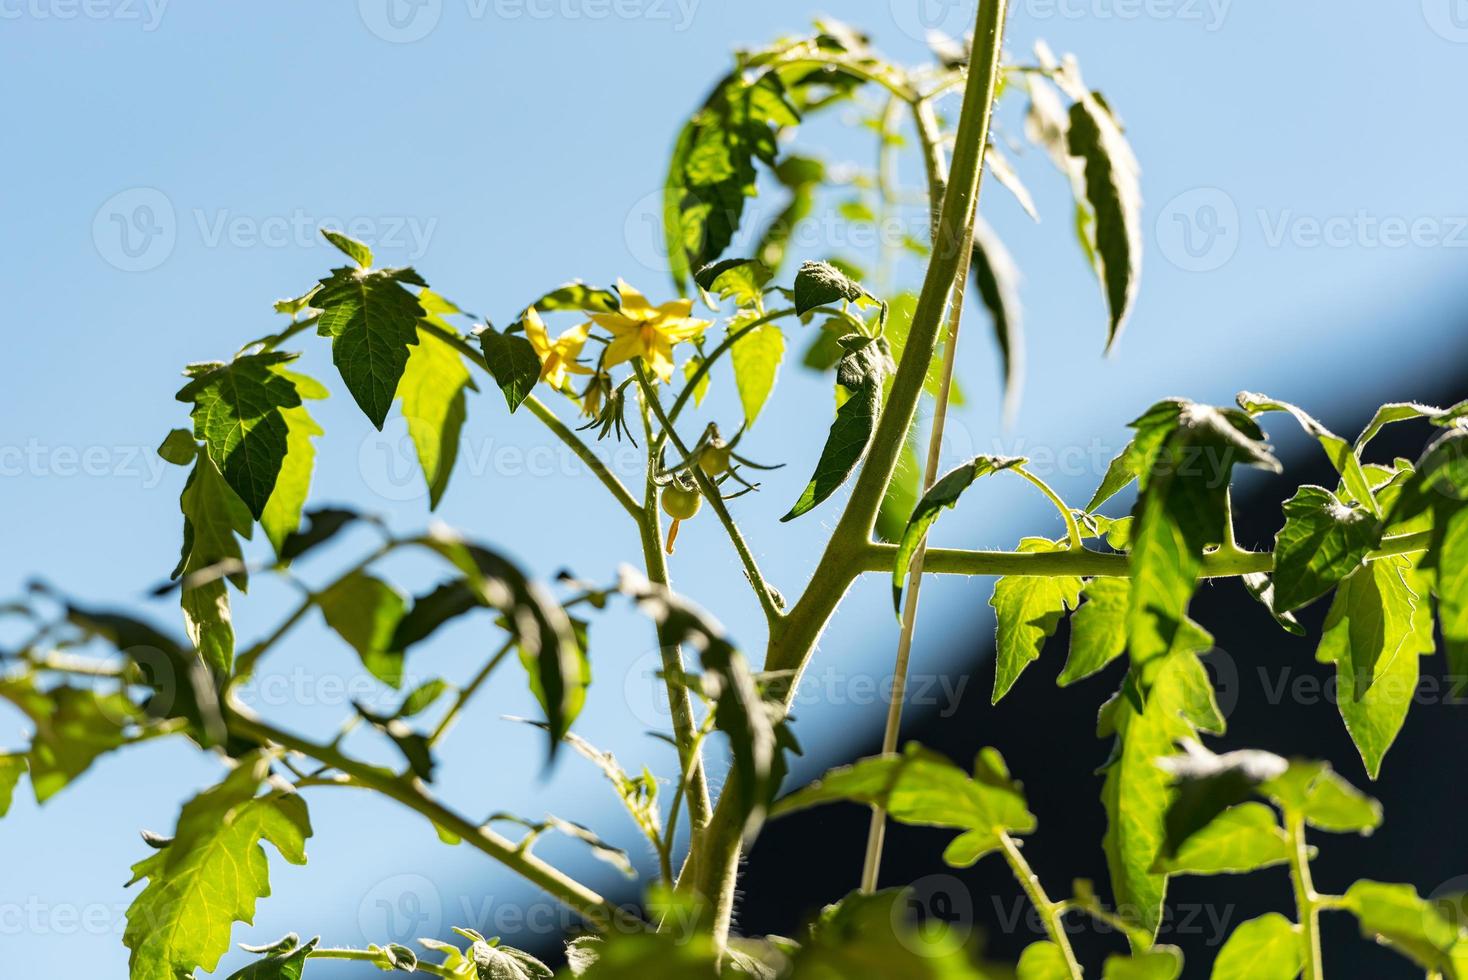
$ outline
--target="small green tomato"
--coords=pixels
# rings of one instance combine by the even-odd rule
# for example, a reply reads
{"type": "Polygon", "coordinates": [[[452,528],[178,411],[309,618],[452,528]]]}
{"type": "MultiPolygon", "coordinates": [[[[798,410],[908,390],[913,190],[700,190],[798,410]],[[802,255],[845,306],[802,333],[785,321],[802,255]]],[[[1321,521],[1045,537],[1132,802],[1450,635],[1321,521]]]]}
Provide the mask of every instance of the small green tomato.
{"type": "Polygon", "coordinates": [[[696,489],[687,489],[674,482],[664,489],[661,496],[662,508],[669,517],[679,521],[691,519],[701,509],[702,497],[696,489]]]}
{"type": "Polygon", "coordinates": [[[716,477],[728,471],[730,466],[731,450],[726,446],[707,445],[699,455],[698,464],[705,474],[711,477],[716,477]]]}

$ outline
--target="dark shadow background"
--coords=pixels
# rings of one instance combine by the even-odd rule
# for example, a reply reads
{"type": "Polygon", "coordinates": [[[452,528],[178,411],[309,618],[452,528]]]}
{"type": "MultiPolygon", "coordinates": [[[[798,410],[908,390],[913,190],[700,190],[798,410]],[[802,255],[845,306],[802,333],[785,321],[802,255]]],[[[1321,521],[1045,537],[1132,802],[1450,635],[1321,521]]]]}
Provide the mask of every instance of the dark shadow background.
{"type": "MultiPolygon", "coordinates": [[[[1460,837],[1467,794],[1460,772],[1461,747],[1468,738],[1468,713],[1439,693],[1445,668],[1442,656],[1423,657],[1420,693],[1375,785],[1371,785],[1333,703],[1320,693],[1335,671],[1313,659],[1329,597],[1300,612],[1308,636],[1287,635],[1236,580],[1202,584],[1191,614],[1215,635],[1217,650],[1207,658],[1228,722],[1227,735],[1210,743],[1218,751],[1245,747],[1329,760],[1342,775],[1383,802],[1386,821],[1371,837],[1312,833],[1321,854],[1314,864],[1317,889],[1337,894],[1358,878],[1411,883],[1428,896],[1468,870],[1468,847],[1460,837]]],[[[1095,738],[1095,712],[1121,682],[1125,657],[1097,676],[1062,690],[1055,685],[1068,644],[1068,622],[999,706],[988,704],[993,674],[992,632],[976,621],[947,623],[949,642],[967,651],[975,678],[950,718],[914,711],[905,717],[903,740],[916,740],[967,766],[981,746],[997,746],[1024,787],[1040,829],[1027,839],[1026,855],[1053,899],[1067,895],[1072,877],[1090,877],[1103,897],[1109,893],[1101,839],[1106,826],[1095,769],[1105,761],[1110,744],[1095,738]]],[[[737,922],[740,932],[789,934],[823,905],[855,888],[870,817],[866,808],[830,805],[767,824],[747,861],[737,922]]],[[[915,884],[915,897],[930,913],[977,930],[991,956],[1012,962],[1029,943],[1046,937],[1003,861],[991,857],[966,870],[949,869],[940,858],[951,832],[891,824],[886,842],[882,885],[915,884]]],[[[1184,978],[1207,977],[1219,948],[1236,925],[1272,910],[1294,917],[1288,871],[1281,865],[1245,876],[1173,877],[1159,941],[1180,946],[1186,958],[1184,978]]],[[[1305,482],[1333,486],[1338,480],[1322,453],[1287,457],[1286,475],[1268,477],[1235,503],[1238,536],[1243,547],[1269,548],[1281,522],[1279,505],[1305,482]]],[[[1348,913],[1322,915],[1328,975],[1377,980],[1422,975],[1405,958],[1363,939],[1348,913]]],[[[1370,459],[1417,458],[1431,433],[1424,423],[1389,426],[1371,445],[1370,459]]],[[[1123,951],[1125,939],[1074,914],[1068,919],[1081,961],[1098,964],[1107,951],[1123,951]]],[[[1468,380],[1423,395],[1430,404],[1452,404],[1468,396],[1468,380]]],[[[1368,422],[1375,406],[1342,417],[1339,431],[1357,432],[1368,422]]],[[[852,759],[880,752],[880,731],[851,746],[852,759]]],[[[1293,422],[1277,415],[1268,420],[1276,432],[1293,422]]]]}

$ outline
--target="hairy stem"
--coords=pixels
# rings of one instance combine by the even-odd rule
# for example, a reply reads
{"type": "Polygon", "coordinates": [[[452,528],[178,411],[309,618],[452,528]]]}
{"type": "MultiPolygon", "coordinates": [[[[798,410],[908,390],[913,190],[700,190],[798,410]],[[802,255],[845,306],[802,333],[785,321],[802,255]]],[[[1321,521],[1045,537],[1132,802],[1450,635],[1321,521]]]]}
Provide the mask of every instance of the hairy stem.
{"type": "MultiPolygon", "coordinates": [[[[765,670],[793,672],[786,699],[793,698],[800,677],[821,631],[857,573],[856,565],[868,547],[880,502],[891,479],[934,352],[945,306],[961,261],[962,246],[977,196],[992,107],[999,81],[999,61],[1006,10],[1006,0],[981,0],[949,181],[934,238],[934,246],[905,347],[866,460],[854,485],[852,494],[806,590],[790,612],[772,625],[765,670]]],[[[727,935],[740,847],[742,820],[731,792],[725,789],[708,830],[697,883],[699,893],[714,903],[716,942],[727,935]]]]}
{"type": "Polygon", "coordinates": [[[1041,918],[1048,936],[1059,949],[1063,956],[1069,980],[1082,980],[1083,973],[1072,948],[1063,924],[1064,904],[1053,902],[1049,899],[1037,877],[1023,856],[1017,842],[1007,833],[1000,831],[998,837],[1002,851],[1015,877],[1041,918]]]}
{"type": "Polygon", "coordinates": [[[1287,811],[1285,821],[1291,844],[1290,875],[1294,893],[1304,952],[1303,980],[1322,980],[1323,976],[1320,938],[1318,928],[1319,896],[1314,889],[1309,864],[1309,853],[1306,841],[1303,815],[1287,811]]]}
{"type": "MultiPolygon", "coordinates": [[[[401,966],[395,966],[381,950],[363,950],[343,948],[318,948],[309,953],[309,959],[326,959],[369,962],[383,971],[402,970],[401,966]]],[[[439,965],[424,962],[420,960],[411,972],[450,978],[460,976],[439,965]]]]}

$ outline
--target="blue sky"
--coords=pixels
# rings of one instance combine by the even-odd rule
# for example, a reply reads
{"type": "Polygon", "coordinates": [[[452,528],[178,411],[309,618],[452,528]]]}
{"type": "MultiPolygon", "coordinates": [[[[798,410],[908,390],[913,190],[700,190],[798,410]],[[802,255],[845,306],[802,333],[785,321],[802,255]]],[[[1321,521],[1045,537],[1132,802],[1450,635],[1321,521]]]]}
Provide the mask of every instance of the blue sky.
{"type": "MultiPolygon", "coordinates": [[[[151,449],[186,416],[173,398],[184,363],[222,357],[272,327],[271,300],[300,292],[337,260],[313,230],[337,222],[372,242],[384,262],[413,264],[442,292],[500,321],[566,278],[627,279],[658,299],[670,287],[650,223],[675,128],[727,66],[730,47],[803,29],[806,7],[776,0],[389,0],[233,5],[134,0],[0,0],[0,116],[12,138],[0,167],[10,354],[0,366],[0,591],[39,575],[91,600],[132,605],[173,566],[182,473],[158,462],[151,449]]],[[[1037,37],[1079,55],[1087,77],[1121,113],[1142,164],[1147,250],[1139,307],[1116,356],[1106,360],[1100,293],[1070,236],[1065,186],[1038,153],[1018,157],[1044,219],[1036,226],[993,185],[983,207],[1023,270],[1030,362],[1024,407],[1011,430],[999,424],[996,360],[973,315],[959,364],[970,402],[951,421],[948,460],[995,451],[1054,457],[1053,483],[1082,502],[1133,415],[1164,394],[1226,403],[1242,387],[1305,403],[1329,421],[1358,400],[1413,397],[1463,361],[1461,268],[1468,242],[1468,133],[1441,110],[1468,79],[1468,16],[1458,0],[1261,4],[1200,0],[1019,0],[1008,47],[1022,56],[1037,37]]],[[[179,803],[219,776],[219,765],[180,744],[158,743],[108,759],[41,811],[23,793],[0,827],[0,940],[12,970],[46,977],[80,963],[121,976],[126,867],[143,856],[138,829],[169,830],[179,803]]],[[[422,822],[382,804],[332,789],[309,799],[317,830],[308,871],[274,865],[274,895],[236,939],[262,942],[290,930],[349,945],[474,925],[486,933],[555,927],[546,907],[478,853],[444,849],[422,822]]],[[[437,516],[498,545],[546,577],[566,565],[600,579],[637,554],[635,536],[542,430],[487,391],[473,401],[459,471],[437,516]]],[[[451,740],[442,769],[449,799],[468,813],[560,814],[635,848],[633,832],[589,769],[570,757],[544,776],[539,738],[499,716],[534,713],[521,677],[505,670],[451,740]]],[[[786,364],[774,397],[789,421],[756,425],[745,446],[757,459],[797,461],[737,507],[762,564],[787,594],[799,589],[838,507],[834,501],[792,526],[774,523],[798,493],[831,411],[829,384],[786,364]]],[[[797,705],[809,774],[842,752],[852,730],[881,725],[871,693],[896,641],[882,583],[867,581],[841,609],[797,705]]],[[[331,384],[313,499],[379,511],[404,530],[429,520],[397,423],[376,434],[344,393],[322,345],[307,337],[302,367],[331,384]]],[[[593,627],[594,687],[579,730],[629,763],[671,772],[669,752],[643,732],[663,722],[646,669],[654,644],[637,618],[617,611],[593,627]]],[[[314,620],[268,661],[255,695],[265,711],[302,730],[326,736],[361,691],[354,655],[314,620]]],[[[713,521],[684,527],[674,581],[757,647],[759,614],[713,521]]],[[[820,9],[870,30],[878,47],[903,62],[921,59],[924,28],[964,29],[970,3],[844,1],[820,9]]],[[[1035,533],[1057,533],[1057,520],[1020,487],[997,483],[939,528],[945,543],[1008,547],[1016,520],[1035,533]]],[[[969,682],[944,659],[965,653],[943,624],[988,598],[984,582],[930,582],[914,668],[953,686],[969,682]]],[[[412,655],[410,674],[464,678],[496,642],[486,621],[464,621],[412,655]]],[[[796,145],[869,167],[873,148],[841,115],[803,129],[796,145]]],[[[291,599],[285,588],[261,580],[236,608],[243,636],[260,636],[291,599]]],[[[616,873],[548,840],[543,853],[616,888],[616,873]]],[[[807,251],[862,256],[829,225],[818,226],[807,251]]],[[[322,576],[365,544],[353,537],[307,573],[322,576]]],[[[411,588],[430,580],[428,567],[407,560],[393,567],[411,588]]],[[[2,715],[0,745],[20,744],[20,720],[2,715]]],[[[727,375],[709,410],[732,419],[727,375]]],[[[1287,451],[1305,443],[1278,420],[1273,433],[1287,451]]],[[[1017,103],[1000,110],[1007,133],[1018,136],[1017,103]]],[[[176,626],[176,610],[157,602],[150,613],[176,626]]]]}

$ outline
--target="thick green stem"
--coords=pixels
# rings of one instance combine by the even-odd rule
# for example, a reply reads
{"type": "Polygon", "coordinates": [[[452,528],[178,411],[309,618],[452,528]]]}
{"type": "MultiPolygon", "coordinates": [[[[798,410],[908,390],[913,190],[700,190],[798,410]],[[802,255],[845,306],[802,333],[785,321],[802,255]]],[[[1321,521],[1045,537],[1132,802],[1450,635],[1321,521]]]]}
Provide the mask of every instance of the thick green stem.
{"type": "MultiPolygon", "coordinates": [[[[309,959],[326,959],[367,962],[384,971],[402,970],[402,967],[394,965],[382,950],[364,950],[341,948],[318,948],[309,953],[309,959]]],[[[460,975],[436,964],[427,963],[420,960],[415,969],[409,972],[452,978],[460,975]]]]}
{"type": "MultiPolygon", "coordinates": [[[[792,696],[821,631],[857,573],[856,566],[869,546],[875,519],[910,426],[936,344],[952,284],[962,262],[962,248],[976,203],[991,114],[1000,76],[999,62],[1007,0],[980,0],[971,61],[960,115],[950,176],[934,238],[933,250],[903,353],[866,460],[854,484],[852,494],[804,594],[791,610],[772,626],[765,670],[793,672],[788,697],[792,696]]],[[[714,903],[716,940],[728,934],[743,822],[731,794],[726,787],[708,830],[696,890],[714,903]]]]}
{"type": "Polygon", "coordinates": [[[1037,877],[1023,856],[1017,842],[1007,833],[1000,831],[998,837],[1002,851],[1015,877],[1041,918],[1049,938],[1059,949],[1062,954],[1070,980],[1082,980],[1083,972],[1076,958],[1063,924],[1064,903],[1051,902],[1037,877]]]}
{"type": "Polygon", "coordinates": [[[1304,954],[1303,980],[1323,980],[1321,946],[1318,926],[1319,896],[1314,890],[1309,864],[1309,853],[1306,841],[1303,815],[1287,812],[1285,816],[1291,847],[1290,875],[1295,897],[1304,954]]]}

